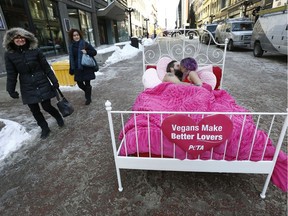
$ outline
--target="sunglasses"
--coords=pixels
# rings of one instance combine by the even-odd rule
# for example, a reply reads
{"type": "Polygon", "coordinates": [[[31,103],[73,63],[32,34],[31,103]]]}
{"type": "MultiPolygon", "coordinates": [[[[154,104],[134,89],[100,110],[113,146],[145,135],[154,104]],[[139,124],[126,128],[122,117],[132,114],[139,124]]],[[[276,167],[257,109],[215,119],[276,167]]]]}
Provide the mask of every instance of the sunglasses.
{"type": "Polygon", "coordinates": [[[25,37],[18,35],[17,36],[13,38],[13,40],[16,39],[27,39],[25,37]]]}

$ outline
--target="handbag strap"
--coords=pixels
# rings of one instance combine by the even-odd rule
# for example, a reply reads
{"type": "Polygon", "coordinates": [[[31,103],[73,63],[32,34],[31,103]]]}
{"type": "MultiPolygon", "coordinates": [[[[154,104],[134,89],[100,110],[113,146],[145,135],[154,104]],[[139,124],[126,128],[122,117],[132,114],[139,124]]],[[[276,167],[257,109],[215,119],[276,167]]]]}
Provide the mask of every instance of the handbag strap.
{"type": "Polygon", "coordinates": [[[60,89],[58,87],[56,90],[56,97],[59,102],[60,100],[59,94],[63,99],[64,97],[64,96],[60,89]]]}

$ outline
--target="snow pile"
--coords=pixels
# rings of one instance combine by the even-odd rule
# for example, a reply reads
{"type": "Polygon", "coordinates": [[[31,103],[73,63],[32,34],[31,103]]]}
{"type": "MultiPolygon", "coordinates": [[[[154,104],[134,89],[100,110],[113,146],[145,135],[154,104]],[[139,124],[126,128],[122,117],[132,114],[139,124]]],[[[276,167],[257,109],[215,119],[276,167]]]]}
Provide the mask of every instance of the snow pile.
{"type": "Polygon", "coordinates": [[[9,153],[14,151],[21,147],[23,141],[24,141],[31,138],[30,134],[26,132],[25,128],[16,122],[8,120],[0,119],[0,122],[2,122],[6,125],[0,130],[0,161],[4,159],[9,153]]]}
{"type": "Polygon", "coordinates": [[[120,48],[116,50],[115,51],[106,61],[105,64],[108,65],[116,63],[120,61],[132,58],[137,55],[140,51],[139,49],[135,48],[128,44],[126,44],[121,50],[120,48]]]}
{"type": "Polygon", "coordinates": [[[152,40],[154,39],[148,38],[143,38],[142,41],[143,46],[148,46],[152,45],[154,41],[152,40]]]}

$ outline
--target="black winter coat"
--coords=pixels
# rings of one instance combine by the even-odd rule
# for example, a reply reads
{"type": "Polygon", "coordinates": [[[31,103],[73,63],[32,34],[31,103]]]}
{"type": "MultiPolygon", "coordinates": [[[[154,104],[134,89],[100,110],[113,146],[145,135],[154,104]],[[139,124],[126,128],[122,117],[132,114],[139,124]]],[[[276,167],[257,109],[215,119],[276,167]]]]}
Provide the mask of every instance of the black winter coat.
{"type": "Polygon", "coordinates": [[[56,96],[56,92],[52,85],[58,85],[58,81],[55,75],[42,52],[38,49],[29,49],[23,50],[19,49],[12,51],[7,51],[5,54],[5,60],[7,75],[7,83],[6,88],[9,93],[11,93],[15,91],[17,81],[17,77],[19,76],[20,88],[23,104],[32,104],[41,102],[45,100],[50,99],[56,96]]]}
{"type": "Polygon", "coordinates": [[[70,51],[69,55],[70,69],[70,73],[75,75],[74,76],[74,80],[77,81],[87,81],[95,79],[95,68],[91,67],[80,66],[79,64],[81,57],[82,59],[82,54],[81,49],[85,49],[88,55],[92,56],[93,58],[96,54],[97,56],[97,52],[92,46],[92,45],[87,42],[82,40],[83,41],[73,42],[70,45],[69,51],[70,51]]]}

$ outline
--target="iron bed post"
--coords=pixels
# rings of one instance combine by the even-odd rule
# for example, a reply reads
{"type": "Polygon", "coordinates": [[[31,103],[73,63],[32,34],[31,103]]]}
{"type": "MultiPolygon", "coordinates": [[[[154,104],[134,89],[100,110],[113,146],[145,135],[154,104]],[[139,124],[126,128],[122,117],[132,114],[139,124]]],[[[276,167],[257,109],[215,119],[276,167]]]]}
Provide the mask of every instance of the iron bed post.
{"type": "MultiPolygon", "coordinates": [[[[284,123],[282,127],[281,131],[277,144],[274,155],[273,160],[273,165],[270,172],[269,173],[267,177],[262,191],[260,195],[261,198],[264,199],[265,199],[266,195],[266,193],[271,177],[277,160],[285,135],[288,125],[288,114],[287,112],[284,123]]],[[[288,108],[287,111],[288,113],[288,108]]]]}
{"type": "Polygon", "coordinates": [[[122,183],[121,180],[120,169],[118,168],[117,161],[117,153],[115,137],[113,122],[112,117],[111,111],[112,109],[111,103],[108,99],[105,104],[107,113],[108,114],[108,118],[110,131],[111,138],[113,151],[114,155],[114,159],[116,171],[118,183],[118,189],[120,192],[123,191],[122,183]]]}
{"type": "Polygon", "coordinates": [[[226,54],[227,50],[228,39],[226,37],[225,41],[224,52],[223,56],[222,71],[220,82],[220,84],[219,88],[222,89],[222,84],[224,75],[225,67],[226,54]]]}

